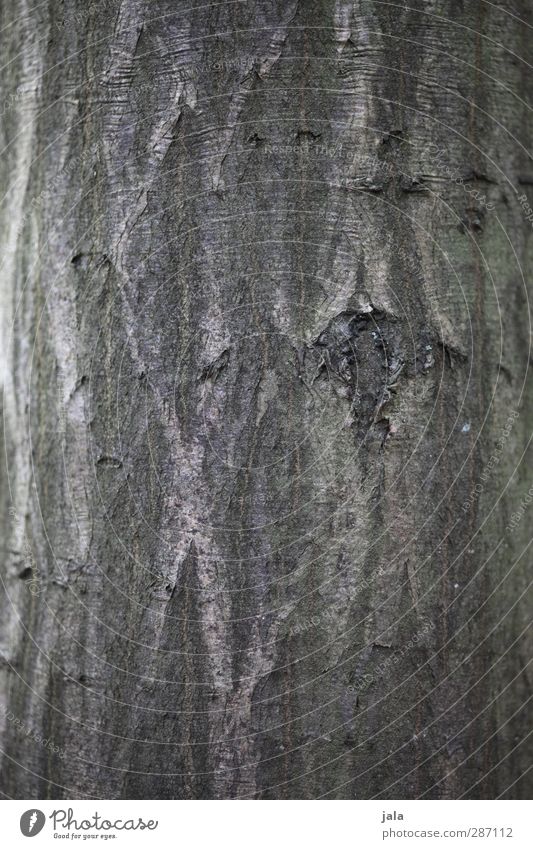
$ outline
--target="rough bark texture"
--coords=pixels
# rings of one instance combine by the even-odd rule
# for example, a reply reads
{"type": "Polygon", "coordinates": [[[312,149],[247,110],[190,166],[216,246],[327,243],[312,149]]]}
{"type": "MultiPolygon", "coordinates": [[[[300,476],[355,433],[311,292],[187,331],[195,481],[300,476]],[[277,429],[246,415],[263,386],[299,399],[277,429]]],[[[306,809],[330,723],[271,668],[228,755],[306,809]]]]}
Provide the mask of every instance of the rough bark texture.
{"type": "Polygon", "coordinates": [[[3,0],[0,15],[2,68],[1,181],[3,411],[1,658],[2,792],[9,797],[55,798],[389,798],[528,797],[532,745],[528,741],[528,658],[528,518],[505,530],[527,491],[529,312],[526,283],[532,236],[521,195],[533,202],[530,142],[531,2],[471,0],[270,0],[261,3],[116,0],[92,4],[3,0]]]}

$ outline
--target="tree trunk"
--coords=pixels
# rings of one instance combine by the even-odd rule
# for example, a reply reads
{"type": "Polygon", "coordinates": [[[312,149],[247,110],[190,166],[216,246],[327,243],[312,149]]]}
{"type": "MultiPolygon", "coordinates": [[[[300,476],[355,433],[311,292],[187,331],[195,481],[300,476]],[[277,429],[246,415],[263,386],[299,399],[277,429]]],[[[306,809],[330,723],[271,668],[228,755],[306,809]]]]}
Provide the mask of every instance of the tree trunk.
{"type": "Polygon", "coordinates": [[[528,636],[527,455],[532,410],[528,389],[529,325],[526,272],[532,243],[526,195],[533,206],[533,168],[526,150],[532,131],[526,74],[533,59],[531,3],[438,0],[392,3],[379,0],[272,0],[266,3],[135,0],[36,4],[4,0],[1,10],[2,361],[3,380],[1,668],[2,793],[16,798],[495,798],[528,798],[531,746],[526,737],[532,642],[528,636]]]}

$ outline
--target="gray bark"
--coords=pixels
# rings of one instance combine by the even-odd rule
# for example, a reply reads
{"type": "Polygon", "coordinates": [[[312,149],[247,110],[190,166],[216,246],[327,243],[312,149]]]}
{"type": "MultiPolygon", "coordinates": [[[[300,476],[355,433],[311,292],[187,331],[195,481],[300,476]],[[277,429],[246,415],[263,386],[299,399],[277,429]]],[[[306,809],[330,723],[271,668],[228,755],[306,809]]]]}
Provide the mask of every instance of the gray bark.
{"type": "Polygon", "coordinates": [[[533,14],[529,1],[437,0],[388,3],[375,0],[270,0],[265,3],[137,1],[29,5],[5,0],[1,9],[2,360],[3,380],[1,667],[1,791],[16,798],[493,798],[526,798],[531,792],[527,712],[531,688],[527,517],[513,519],[527,493],[530,426],[528,268],[532,242],[524,194],[533,205],[529,92],[533,14]]]}

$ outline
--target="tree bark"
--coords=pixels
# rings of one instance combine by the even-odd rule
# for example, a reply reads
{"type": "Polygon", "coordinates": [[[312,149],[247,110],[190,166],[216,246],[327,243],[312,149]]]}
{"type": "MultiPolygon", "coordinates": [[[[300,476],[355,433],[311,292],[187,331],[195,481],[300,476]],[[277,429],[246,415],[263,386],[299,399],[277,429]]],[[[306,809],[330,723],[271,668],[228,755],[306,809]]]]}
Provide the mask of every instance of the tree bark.
{"type": "Polygon", "coordinates": [[[135,0],[36,4],[6,0],[1,7],[2,360],[3,382],[1,667],[2,793],[15,798],[526,798],[532,793],[527,716],[531,685],[528,603],[529,526],[524,514],[530,433],[528,265],[532,243],[525,196],[533,204],[528,83],[533,13],[530,2],[270,0],[266,3],[135,0]]]}

